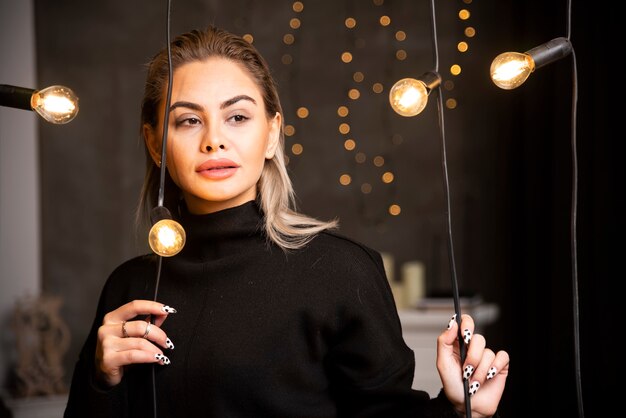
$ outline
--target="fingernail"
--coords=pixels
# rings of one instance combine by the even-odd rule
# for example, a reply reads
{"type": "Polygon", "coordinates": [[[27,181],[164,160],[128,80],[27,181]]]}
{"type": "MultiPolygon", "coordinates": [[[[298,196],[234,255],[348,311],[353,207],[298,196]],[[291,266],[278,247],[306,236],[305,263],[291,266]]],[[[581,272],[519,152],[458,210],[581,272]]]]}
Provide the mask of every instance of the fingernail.
{"type": "Polygon", "coordinates": [[[448,324],[447,329],[450,329],[455,321],[456,321],[456,316],[458,315],[454,314],[448,324]]]}
{"type": "Polygon", "coordinates": [[[463,376],[464,380],[468,380],[470,378],[474,371],[474,367],[471,365],[467,365],[464,370],[464,372],[463,376]]]}
{"type": "Polygon", "coordinates": [[[167,305],[165,305],[161,308],[163,312],[168,313],[177,313],[177,310],[167,305]]]}
{"type": "Polygon", "coordinates": [[[488,372],[487,377],[486,376],[487,380],[489,380],[496,376],[497,370],[495,367],[491,367],[488,372]]]}
{"type": "Polygon", "coordinates": [[[468,391],[469,396],[473,396],[478,390],[480,386],[480,383],[477,381],[475,381],[471,383],[471,384],[468,391]]]}
{"type": "Polygon", "coordinates": [[[171,349],[172,350],[174,349],[174,345],[172,341],[168,338],[166,340],[166,344],[167,348],[171,349]]]}
{"type": "Polygon", "coordinates": [[[472,334],[470,330],[469,329],[465,329],[463,332],[464,340],[466,344],[470,344],[469,343],[472,337],[472,334]]]}
{"type": "Polygon", "coordinates": [[[170,362],[169,358],[162,354],[158,353],[156,355],[155,353],[155,358],[160,361],[162,365],[169,365],[170,363],[170,362]]]}

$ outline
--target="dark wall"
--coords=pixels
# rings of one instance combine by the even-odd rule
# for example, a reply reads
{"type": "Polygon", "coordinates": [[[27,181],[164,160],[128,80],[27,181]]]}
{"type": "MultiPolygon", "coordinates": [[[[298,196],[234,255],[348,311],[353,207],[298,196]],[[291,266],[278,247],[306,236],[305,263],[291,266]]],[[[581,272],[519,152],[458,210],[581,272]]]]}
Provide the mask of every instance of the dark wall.
{"type": "MultiPolygon", "coordinates": [[[[440,73],[455,86],[443,90],[443,97],[457,99],[457,108],[444,111],[456,263],[462,292],[477,293],[501,306],[501,317],[486,330],[489,345],[512,353],[511,374],[501,409],[503,416],[529,416],[546,401],[551,414],[576,415],[570,226],[572,178],[570,130],[573,55],[536,72],[522,88],[505,93],[487,79],[490,60],[505,49],[526,50],[558,36],[566,36],[566,2],[522,2],[445,0],[436,2],[440,73]],[[465,6],[472,14],[469,22],[460,22],[456,12],[465,6]],[[470,51],[461,55],[454,47],[459,40],[469,41],[470,51]],[[462,33],[467,24],[476,28],[477,36],[467,40],[462,33]],[[460,76],[451,76],[447,70],[455,62],[464,68],[460,76]]],[[[403,262],[418,258],[426,263],[428,293],[450,292],[441,152],[435,98],[418,118],[401,118],[387,106],[388,89],[397,79],[434,69],[429,1],[389,0],[378,6],[369,0],[306,2],[304,12],[294,13],[291,1],[200,0],[172,2],[172,34],[213,23],[241,34],[250,33],[272,68],[278,81],[287,123],[294,125],[297,133],[286,144],[301,143],[305,150],[300,156],[288,152],[293,180],[303,212],[322,218],[340,217],[342,232],[395,257],[397,272],[403,262]],[[349,136],[368,157],[361,165],[342,145],[349,136]],[[393,170],[396,180],[389,186],[378,181],[384,170],[393,170]],[[357,17],[357,28],[348,31],[342,23],[348,14],[357,17]],[[345,49],[354,52],[354,62],[345,65],[338,57],[345,49]],[[361,88],[361,99],[352,102],[345,94],[352,87],[361,88]],[[390,216],[386,210],[392,202],[403,207],[400,216],[390,216]],[[385,29],[376,22],[382,13],[391,16],[392,24],[385,29]],[[307,106],[311,116],[300,120],[294,113],[299,106],[307,106]],[[347,172],[354,178],[350,186],[341,186],[337,178],[347,172]],[[350,106],[349,118],[339,118],[335,112],[340,105],[350,106]],[[397,48],[406,49],[409,58],[401,62],[394,57],[397,48]],[[385,156],[385,166],[380,169],[371,163],[375,155],[385,156]],[[351,123],[350,135],[338,133],[340,122],[351,123]],[[300,29],[289,29],[289,20],[297,16],[302,22],[300,29]],[[362,71],[366,78],[361,84],[352,80],[353,71],[362,71]],[[294,33],[296,42],[287,46],[282,40],[285,33],[294,33]],[[399,43],[392,34],[404,29],[408,40],[399,43]],[[375,81],[386,87],[379,95],[370,88],[375,81]],[[372,193],[361,193],[362,183],[372,184],[372,193]],[[293,56],[291,65],[281,62],[284,53],[293,56]]],[[[81,112],[71,124],[60,126],[41,125],[43,289],[65,297],[63,313],[72,331],[73,343],[66,359],[68,374],[91,324],[99,292],[111,269],[127,258],[146,250],[144,233],[134,231],[134,212],[143,175],[144,157],[138,134],[139,108],[144,78],[143,65],[165,41],[166,1],[86,1],[36,1],[39,82],[42,86],[57,83],[72,86],[80,97],[81,112]]],[[[600,391],[593,382],[602,381],[610,366],[607,334],[615,333],[615,285],[609,280],[616,275],[615,247],[608,244],[618,237],[617,184],[623,177],[608,120],[607,93],[591,84],[605,76],[596,45],[610,25],[601,25],[602,12],[579,1],[573,6],[573,40],[579,72],[578,145],[578,267],[584,392],[588,416],[599,416],[600,407],[592,398],[600,391]]]]}

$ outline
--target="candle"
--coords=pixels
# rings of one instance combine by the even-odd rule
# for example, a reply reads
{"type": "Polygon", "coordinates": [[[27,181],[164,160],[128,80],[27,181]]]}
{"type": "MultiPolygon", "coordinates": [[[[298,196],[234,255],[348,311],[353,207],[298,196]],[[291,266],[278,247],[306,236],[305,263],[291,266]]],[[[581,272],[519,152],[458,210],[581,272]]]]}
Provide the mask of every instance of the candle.
{"type": "Polygon", "coordinates": [[[394,284],[394,260],[393,256],[389,253],[383,253],[385,252],[381,253],[381,254],[384,266],[384,269],[388,280],[390,284],[394,284]]]}
{"type": "Polygon", "coordinates": [[[423,263],[417,260],[415,261],[410,261],[403,264],[402,269],[402,280],[404,287],[404,296],[407,307],[415,308],[420,300],[425,297],[425,267],[423,263]]]}

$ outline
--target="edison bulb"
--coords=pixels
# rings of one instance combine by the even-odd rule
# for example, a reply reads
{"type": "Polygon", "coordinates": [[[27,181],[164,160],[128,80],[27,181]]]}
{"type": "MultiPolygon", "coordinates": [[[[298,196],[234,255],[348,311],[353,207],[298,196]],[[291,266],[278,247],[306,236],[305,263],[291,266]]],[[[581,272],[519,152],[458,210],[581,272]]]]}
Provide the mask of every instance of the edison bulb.
{"type": "Polygon", "coordinates": [[[77,97],[72,90],[67,87],[58,85],[54,85],[34,92],[31,98],[31,107],[41,116],[49,122],[56,124],[64,124],[69,122],[75,118],[79,110],[77,97]]]}
{"type": "Polygon", "coordinates": [[[171,219],[162,219],[154,224],[151,229],[148,238],[151,249],[157,254],[161,256],[168,257],[173,256],[180,252],[184,246],[186,238],[185,231],[179,223],[171,219]]]}
{"type": "Polygon", "coordinates": [[[400,115],[408,117],[414,116],[422,112],[426,105],[428,100],[428,89],[423,81],[411,78],[404,78],[395,83],[390,90],[389,97],[390,104],[393,110],[400,115]]]}
{"type": "Polygon", "coordinates": [[[518,87],[523,84],[535,68],[535,63],[533,59],[529,54],[516,52],[506,52],[497,56],[493,61],[490,68],[490,75],[493,82],[499,87],[506,90],[510,90],[518,87]]]}
{"type": "Polygon", "coordinates": [[[560,37],[528,50],[524,53],[514,52],[506,52],[499,55],[493,60],[490,69],[490,75],[492,80],[498,87],[508,90],[516,88],[525,82],[529,75],[537,69],[560,59],[568,55],[572,52],[572,46],[568,38],[560,37]]]}

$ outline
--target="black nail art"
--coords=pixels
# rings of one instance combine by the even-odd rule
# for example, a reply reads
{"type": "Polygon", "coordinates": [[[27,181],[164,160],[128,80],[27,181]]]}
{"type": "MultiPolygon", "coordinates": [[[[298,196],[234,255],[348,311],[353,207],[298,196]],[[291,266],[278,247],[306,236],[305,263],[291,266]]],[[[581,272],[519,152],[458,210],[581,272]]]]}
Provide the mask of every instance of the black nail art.
{"type": "Polygon", "coordinates": [[[173,350],[174,349],[174,345],[172,341],[168,338],[166,340],[166,345],[168,348],[173,350]]]}
{"type": "Polygon", "coordinates": [[[450,329],[451,328],[453,323],[455,322],[456,318],[456,314],[454,314],[448,324],[447,329],[450,329]]]}
{"type": "Polygon", "coordinates": [[[480,386],[480,383],[476,381],[475,381],[470,385],[468,393],[470,395],[468,396],[473,396],[478,390],[480,386]]]}
{"type": "Polygon", "coordinates": [[[166,313],[177,313],[177,310],[167,305],[166,305],[162,307],[162,311],[164,311],[166,313]]]}
{"type": "Polygon", "coordinates": [[[488,372],[487,377],[486,376],[487,380],[489,380],[496,376],[497,370],[495,367],[491,367],[488,372]]]}
{"type": "Polygon", "coordinates": [[[464,370],[464,372],[463,376],[464,380],[468,380],[470,378],[474,371],[474,367],[471,365],[467,365],[464,370]]]}
{"type": "Polygon", "coordinates": [[[170,363],[170,362],[169,358],[162,354],[158,353],[156,355],[155,353],[155,358],[160,361],[163,365],[169,365],[170,363]]]}
{"type": "Polygon", "coordinates": [[[469,329],[465,329],[463,332],[464,340],[466,344],[470,344],[469,343],[472,337],[472,335],[469,329]]]}

